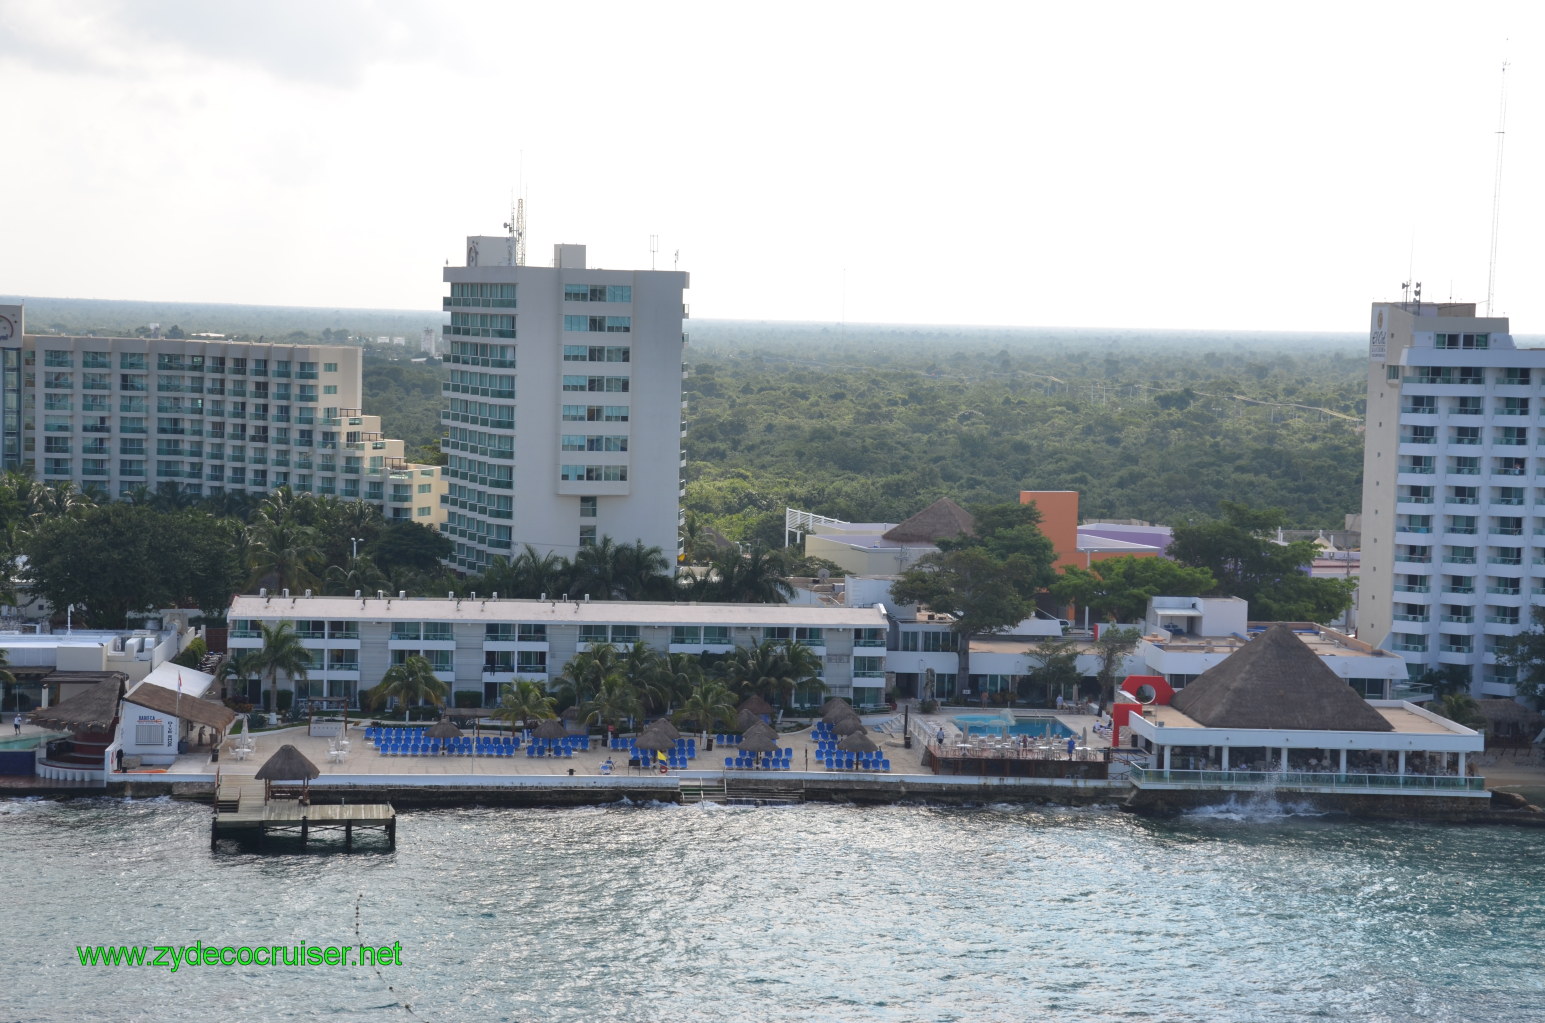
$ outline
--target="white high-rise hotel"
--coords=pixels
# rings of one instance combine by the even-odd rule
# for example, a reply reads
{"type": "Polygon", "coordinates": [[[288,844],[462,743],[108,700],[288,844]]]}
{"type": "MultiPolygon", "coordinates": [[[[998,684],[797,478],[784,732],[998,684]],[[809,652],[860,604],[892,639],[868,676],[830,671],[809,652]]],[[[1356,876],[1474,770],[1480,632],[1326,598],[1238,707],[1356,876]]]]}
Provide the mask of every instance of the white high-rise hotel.
{"type": "Polygon", "coordinates": [[[1404,655],[1416,675],[1424,667],[1460,665],[1469,669],[1475,694],[1512,696],[1514,672],[1496,662],[1496,641],[1528,627],[1531,607],[1545,597],[1545,349],[1516,349],[1505,317],[1476,317],[1474,304],[1377,303],[1372,306],[1365,445],[1359,626],[1362,636],[1404,655]]]}
{"type": "Polygon", "coordinates": [[[446,533],[455,540],[454,566],[474,572],[526,545],[567,557],[601,537],[659,547],[669,559],[677,552],[681,464],[684,291],[689,275],[679,272],[587,269],[584,245],[556,245],[552,267],[518,266],[513,238],[468,237],[466,267],[446,267],[447,297],[445,411],[446,533]]]}

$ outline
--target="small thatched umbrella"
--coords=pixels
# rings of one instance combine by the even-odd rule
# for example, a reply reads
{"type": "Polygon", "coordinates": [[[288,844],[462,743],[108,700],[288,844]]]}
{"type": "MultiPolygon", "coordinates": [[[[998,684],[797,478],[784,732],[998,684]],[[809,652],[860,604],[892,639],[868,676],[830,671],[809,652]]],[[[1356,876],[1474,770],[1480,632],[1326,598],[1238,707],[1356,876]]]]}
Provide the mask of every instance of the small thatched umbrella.
{"type": "Polygon", "coordinates": [[[856,715],[840,719],[831,726],[833,731],[840,736],[847,736],[851,734],[867,732],[867,729],[856,715]]]}
{"type": "Polygon", "coordinates": [[[768,753],[778,749],[778,739],[775,733],[769,731],[750,730],[743,736],[739,746],[740,750],[747,752],[760,753],[768,753]]]}
{"type": "Polygon", "coordinates": [[[852,706],[844,698],[834,697],[826,701],[822,709],[822,719],[830,724],[836,719],[854,713],[852,706]]]}
{"type": "Polygon", "coordinates": [[[771,715],[775,712],[773,707],[763,698],[759,695],[752,695],[740,704],[739,710],[746,710],[758,715],[771,715]]]}
{"type": "Polygon", "coordinates": [[[755,725],[767,723],[760,716],[746,709],[737,710],[735,730],[743,733],[755,725]]]}
{"type": "Polygon", "coordinates": [[[309,781],[319,776],[320,770],[293,745],[285,744],[257,770],[254,778],[265,781],[265,801],[269,798],[273,781],[287,781],[302,780],[304,790],[309,791],[309,781]]]}
{"type": "Polygon", "coordinates": [[[865,731],[859,730],[845,736],[837,743],[838,749],[846,752],[861,753],[872,753],[877,752],[879,748],[865,731]]]}
{"type": "Polygon", "coordinates": [[[425,732],[425,737],[435,739],[445,739],[462,737],[464,733],[448,719],[443,718],[425,732]]]}
{"type": "Polygon", "coordinates": [[[681,732],[666,718],[662,717],[649,723],[641,730],[641,734],[645,732],[658,732],[668,736],[672,741],[681,738],[681,732]]]}
{"type": "Polygon", "coordinates": [[[561,720],[555,719],[545,719],[533,732],[533,738],[549,740],[565,738],[569,734],[567,728],[561,720]]]}
{"type": "Polygon", "coordinates": [[[758,721],[747,728],[743,734],[743,738],[754,736],[770,736],[775,739],[779,739],[779,732],[770,725],[765,722],[758,721]]]}

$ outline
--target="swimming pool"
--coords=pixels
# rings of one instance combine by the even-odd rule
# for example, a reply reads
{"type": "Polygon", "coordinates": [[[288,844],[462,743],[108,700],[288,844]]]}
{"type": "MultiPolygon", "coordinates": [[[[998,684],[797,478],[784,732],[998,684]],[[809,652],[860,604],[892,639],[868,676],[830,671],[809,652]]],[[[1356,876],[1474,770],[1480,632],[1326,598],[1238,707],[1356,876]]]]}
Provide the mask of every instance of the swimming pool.
{"type": "Polygon", "coordinates": [[[994,714],[957,715],[952,719],[962,732],[968,734],[1025,735],[1038,738],[1065,738],[1076,734],[1057,720],[1044,717],[1015,717],[1006,713],[994,714]]]}

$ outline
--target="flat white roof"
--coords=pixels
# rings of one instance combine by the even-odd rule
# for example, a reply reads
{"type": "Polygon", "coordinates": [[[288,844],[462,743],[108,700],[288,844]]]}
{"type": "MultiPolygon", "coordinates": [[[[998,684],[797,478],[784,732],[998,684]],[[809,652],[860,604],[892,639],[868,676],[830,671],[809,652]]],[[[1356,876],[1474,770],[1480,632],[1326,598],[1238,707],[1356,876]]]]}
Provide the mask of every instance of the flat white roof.
{"type": "Polygon", "coordinates": [[[800,605],[591,601],[556,601],[468,598],[457,600],[440,598],[266,597],[239,595],[232,600],[229,619],[379,620],[384,621],[457,621],[650,625],[707,624],[737,626],[797,626],[831,628],[875,628],[887,625],[883,607],[856,608],[800,605]]]}
{"type": "Polygon", "coordinates": [[[201,697],[207,693],[214,681],[213,675],[188,668],[167,661],[159,665],[143,679],[141,683],[156,685],[174,692],[178,691],[179,675],[182,682],[182,696],[201,697]]]}

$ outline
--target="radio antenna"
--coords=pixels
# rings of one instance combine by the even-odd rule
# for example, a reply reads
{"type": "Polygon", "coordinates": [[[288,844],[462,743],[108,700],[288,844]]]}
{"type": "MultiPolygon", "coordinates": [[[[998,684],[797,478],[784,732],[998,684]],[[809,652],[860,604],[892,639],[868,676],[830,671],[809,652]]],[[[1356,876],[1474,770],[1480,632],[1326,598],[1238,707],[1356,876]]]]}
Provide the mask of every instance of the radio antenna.
{"type": "Polygon", "coordinates": [[[1500,197],[1501,193],[1507,105],[1507,87],[1506,72],[1509,63],[1505,59],[1501,69],[1502,73],[1501,93],[1498,126],[1496,133],[1496,149],[1494,173],[1493,202],[1490,241],[1489,266],[1486,312],[1488,316],[1494,315],[1493,304],[1498,241],[1500,222],[1500,197]]]}

